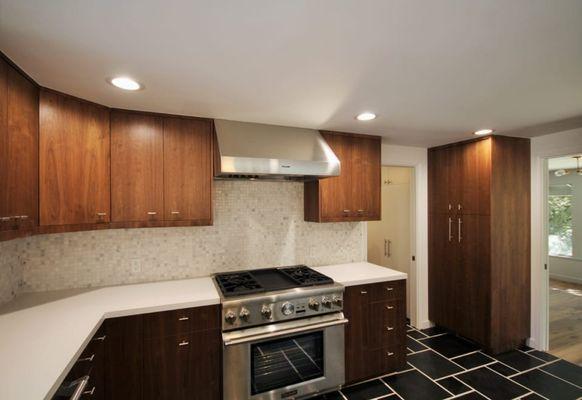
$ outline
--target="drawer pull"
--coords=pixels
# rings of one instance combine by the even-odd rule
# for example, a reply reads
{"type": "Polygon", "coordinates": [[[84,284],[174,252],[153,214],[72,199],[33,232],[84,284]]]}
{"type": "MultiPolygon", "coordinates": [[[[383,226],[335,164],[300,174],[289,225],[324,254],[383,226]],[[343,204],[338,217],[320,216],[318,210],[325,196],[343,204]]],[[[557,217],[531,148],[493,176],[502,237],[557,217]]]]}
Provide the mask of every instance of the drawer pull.
{"type": "Polygon", "coordinates": [[[189,344],[189,342],[185,340],[181,341],[178,345],[179,346],[188,346],[189,344]]]}
{"type": "Polygon", "coordinates": [[[82,394],[85,395],[93,396],[93,395],[95,391],[95,386],[94,386],[90,389],[92,390],[85,391],[84,390],[82,394]]]}
{"type": "Polygon", "coordinates": [[[96,212],[97,216],[102,217],[106,216],[108,214],[104,212],[97,212],[97,214],[96,212]]]}
{"type": "Polygon", "coordinates": [[[389,357],[390,357],[394,355],[394,353],[389,351],[385,354],[389,357]]]}
{"type": "Polygon", "coordinates": [[[181,213],[178,211],[171,211],[172,216],[173,215],[177,215],[181,213]]]}
{"type": "Polygon", "coordinates": [[[360,209],[358,209],[357,211],[358,213],[362,213],[366,210],[360,209]]]}
{"type": "Polygon", "coordinates": [[[386,329],[387,331],[391,331],[394,330],[394,327],[387,326],[386,329]]]}
{"type": "Polygon", "coordinates": [[[343,213],[348,213],[352,210],[346,209],[345,209],[344,208],[343,213]]]}
{"type": "Polygon", "coordinates": [[[106,339],[106,335],[101,335],[103,336],[96,337],[92,340],[97,341],[104,341],[106,339]]]}
{"type": "Polygon", "coordinates": [[[153,216],[158,214],[156,213],[158,212],[153,211],[149,211],[148,213],[147,211],[147,215],[153,216]]]}
{"type": "Polygon", "coordinates": [[[366,294],[369,293],[365,290],[361,290],[360,294],[361,293],[362,294],[366,294]]]}
{"type": "Polygon", "coordinates": [[[91,356],[83,358],[78,359],[78,362],[92,362],[94,360],[95,354],[92,354],[91,356]]]}
{"type": "Polygon", "coordinates": [[[392,287],[386,287],[386,290],[388,291],[392,291],[395,289],[392,287]]]}
{"type": "Polygon", "coordinates": [[[182,316],[184,317],[181,317],[177,320],[181,321],[185,321],[189,320],[189,317],[188,317],[182,316]]]}
{"type": "Polygon", "coordinates": [[[394,309],[394,306],[386,306],[385,308],[388,310],[390,310],[394,309]]]}

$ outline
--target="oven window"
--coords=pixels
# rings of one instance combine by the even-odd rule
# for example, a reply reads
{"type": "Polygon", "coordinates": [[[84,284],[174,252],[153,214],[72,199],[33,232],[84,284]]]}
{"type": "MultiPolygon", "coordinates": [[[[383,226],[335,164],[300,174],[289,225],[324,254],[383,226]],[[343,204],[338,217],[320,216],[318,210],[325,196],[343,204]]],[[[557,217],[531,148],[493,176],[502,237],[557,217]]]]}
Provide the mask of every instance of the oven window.
{"type": "Polygon", "coordinates": [[[324,359],[323,330],[311,333],[298,335],[251,345],[251,373],[252,395],[307,381],[324,376],[324,359]]]}

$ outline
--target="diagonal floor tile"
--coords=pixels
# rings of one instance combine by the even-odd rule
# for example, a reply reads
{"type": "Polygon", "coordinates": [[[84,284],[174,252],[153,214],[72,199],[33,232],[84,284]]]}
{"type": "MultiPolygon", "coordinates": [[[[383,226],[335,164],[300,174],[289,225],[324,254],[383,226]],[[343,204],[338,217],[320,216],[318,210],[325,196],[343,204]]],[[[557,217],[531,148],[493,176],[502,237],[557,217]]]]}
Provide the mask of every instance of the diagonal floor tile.
{"type": "Polygon", "coordinates": [[[548,353],[536,350],[535,350],[528,352],[528,354],[544,361],[548,362],[553,361],[558,359],[558,357],[548,353]]]}
{"type": "Polygon", "coordinates": [[[428,400],[441,400],[450,397],[452,395],[416,370],[413,370],[383,378],[383,379],[403,400],[415,400],[419,399],[428,400]]]}
{"type": "Polygon", "coordinates": [[[480,352],[478,352],[455,358],[454,362],[460,365],[466,369],[471,369],[483,365],[496,361],[491,358],[480,352]]]}
{"type": "Polygon", "coordinates": [[[508,376],[513,375],[518,373],[519,371],[516,370],[498,362],[495,363],[487,366],[489,368],[500,374],[504,376],[508,376]]]}
{"type": "Polygon", "coordinates": [[[511,379],[527,387],[533,391],[551,400],[575,400],[582,397],[582,389],[544,372],[538,369],[535,369],[516,376],[511,379]]]}
{"type": "Polygon", "coordinates": [[[520,351],[516,350],[511,351],[494,356],[494,358],[507,365],[519,371],[524,371],[545,364],[545,362],[520,351]]]}
{"type": "Polygon", "coordinates": [[[349,400],[368,400],[373,399],[387,395],[393,392],[387,387],[381,380],[377,379],[375,380],[366,382],[345,388],[344,387],[341,391],[345,397],[349,400]]]}
{"type": "Polygon", "coordinates": [[[463,371],[463,369],[455,364],[447,360],[447,359],[433,351],[429,350],[424,352],[413,354],[407,356],[407,362],[433,379],[437,379],[463,371]]]}
{"type": "Polygon", "coordinates": [[[487,397],[498,400],[510,400],[528,393],[528,390],[494,372],[486,367],[482,367],[480,368],[457,375],[456,378],[473,388],[487,397]]]}
{"type": "Polygon", "coordinates": [[[576,365],[572,363],[568,362],[564,360],[561,360],[543,367],[541,367],[542,370],[563,379],[580,387],[582,387],[582,367],[576,365]]]}
{"type": "Polygon", "coordinates": [[[450,334],[443,335],[419,340],[419,342],[433,349],[444,356],[449,358],[480,350],[479,346],[461,338],[450,334]]]}
{"type": "Polygon", "coordinates": [[[467,392],[471,391],[472,389],[464,384],[460,381],[454,377],[447,377],[449,378],[444,378],[437,381],[443,387],[455,395],[458,395],[467,392]]]}

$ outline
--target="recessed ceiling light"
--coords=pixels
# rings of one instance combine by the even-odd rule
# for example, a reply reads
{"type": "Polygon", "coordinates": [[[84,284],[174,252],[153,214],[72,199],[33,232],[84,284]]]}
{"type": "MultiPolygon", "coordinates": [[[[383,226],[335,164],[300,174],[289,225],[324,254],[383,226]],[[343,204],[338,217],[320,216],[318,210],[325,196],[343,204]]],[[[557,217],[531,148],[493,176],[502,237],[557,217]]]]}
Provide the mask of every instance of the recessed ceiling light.
{"type": "Polygon", "coordinates": [[[362,112],[356,116],[356,119],[360,121],[368,121],[372,120],[376,118],[376,114],[375,114],[371,112],[362,112]]]}
{"type": "Polygon", "coordinates": [[[475,131],[474,134],[477,135],[487,135],[492,133],[495,131],[492,129],[480,129],[482,130],[475,131]]]}
{"type": "Polygon", "coordinates": [[[113,85],[119,88],[126,90],[133,91],[141,89],[142,87],[139,83],[132,79],[127,77],[115,77],[117,78],[112,78],[109,82],[113,85]]]}

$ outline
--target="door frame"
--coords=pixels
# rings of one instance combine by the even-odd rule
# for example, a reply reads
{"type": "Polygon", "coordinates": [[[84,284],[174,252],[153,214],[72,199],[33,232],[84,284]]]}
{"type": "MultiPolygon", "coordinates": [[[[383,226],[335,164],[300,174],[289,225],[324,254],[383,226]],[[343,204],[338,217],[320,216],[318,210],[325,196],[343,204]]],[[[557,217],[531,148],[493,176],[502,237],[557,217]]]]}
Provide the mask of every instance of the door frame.
{"type": "MultiPolygon", "coordinates": [[[[411,204],[411,254],[415,257],[415,261],[410,260],[409,286],[410,290],[410,325],[423,330],[431,326],[428,316],[428,186],[427,163],[427,148],[391,145],[385,143],[383,138],[382,148],[381,165],[392,167],[409,167],[413,169],[414,185],[410,185],[414,193],[411,204]]],[[[364,242],[364,253],[367,259],[367,222],[364,230],[366,234],[364,242]]]]}
{"type": "Polygon", "coordinates": [[[578,139],[582,134],[578,129],[548,136],[548,138],[540,137],[540,142],[538,146],[535,137],[532,141],[531,168],[531,193],[532,197],[531,212],[531,330],[528,346],[545,351],[549,349],[549,270],[543,266],[549,265],[548,246],[548,227],[549,223],[547,202],[548,190],[548,159],[568,156],[582,153],[582,143],[578,139]],[[550,136],[561,135],[552,141],[550,136]]]}

